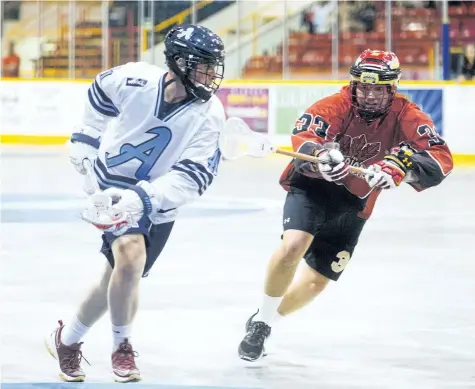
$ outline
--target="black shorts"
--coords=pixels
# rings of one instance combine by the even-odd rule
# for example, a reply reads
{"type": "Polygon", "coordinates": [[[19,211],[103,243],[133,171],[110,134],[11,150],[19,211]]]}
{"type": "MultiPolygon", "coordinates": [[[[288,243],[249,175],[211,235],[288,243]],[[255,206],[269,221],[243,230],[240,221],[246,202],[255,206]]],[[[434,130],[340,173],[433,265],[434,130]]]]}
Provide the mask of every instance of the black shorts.
{"type": "Polygon", "coordinates": [[[292,189],[287,195],[284,207],[283,218],[283,225],[284,231],[292,229],[307,232],[315,237],[304,257],[308,265],[322,275],[334,281],[338,280],[353,253],[366,220],[358,217],[358,210],[342,202],[336,203],[329,198],[310,197],[305,191],[292,189]]]}
{"type": "MultiPolygon", "coordinates": [[[[143,276],[144,277],[148,276],[150,270],[164,248],[172,230],[174,222],[170,222],[161,224],[152,225],[148,217],[139,222],[139,227],[129,229],[123,234],[119,236],[130,234],[140,234],[144,235],[146,247],[146,262],[144,267],[143,276]]],[[[114,267],[114,259],[111,247],[114,240],[120,237],[107,232],[102,235],[103,244],[100,251],[105,255],[112,268],[114,267]]]]}

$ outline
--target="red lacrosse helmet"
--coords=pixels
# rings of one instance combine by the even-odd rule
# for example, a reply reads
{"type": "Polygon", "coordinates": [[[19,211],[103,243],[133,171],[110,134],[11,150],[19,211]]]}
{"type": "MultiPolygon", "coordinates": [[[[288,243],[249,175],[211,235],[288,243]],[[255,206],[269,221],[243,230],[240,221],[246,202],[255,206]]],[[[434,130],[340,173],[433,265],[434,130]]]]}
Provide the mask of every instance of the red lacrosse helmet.
{"type": "Polygon", "coordinates": [[[367,121],[372,121],[383,115],[389,111],[395,95],[401,75],[401,71],[399,61],[395,53],[384,51],[367,49],[358,57],[354,64],[350,69],[350,79],[351,101],[356,110],[359,117],[367,121]]]}

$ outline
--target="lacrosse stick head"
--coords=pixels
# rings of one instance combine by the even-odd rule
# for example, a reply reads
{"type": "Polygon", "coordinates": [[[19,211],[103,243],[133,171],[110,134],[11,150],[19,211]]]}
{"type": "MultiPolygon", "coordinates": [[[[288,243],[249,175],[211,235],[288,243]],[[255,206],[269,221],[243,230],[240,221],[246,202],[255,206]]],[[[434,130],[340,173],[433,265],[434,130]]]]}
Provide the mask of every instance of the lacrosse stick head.
{"type": "Polygon", "coordinates": [[[112,197],[104,193],[98,192],[88,198],[85,209],[81,214],[81,218],[85,221],[93,225],[100,230],[105,231],[113,231],[119,229],[124,223],[127,224],[127,216],[125,213],[112,208],[112,197]]]}
{"type": "Polygon", "coordinates": [[[219,146],[225,159],[231,160],[246,156],[262,158],[275,151],[275,148],[270,141],[265,135],[252,131],[246,123],[242,119],[235,117],[227,119],[227,120],[219,138],[219,146]]]}

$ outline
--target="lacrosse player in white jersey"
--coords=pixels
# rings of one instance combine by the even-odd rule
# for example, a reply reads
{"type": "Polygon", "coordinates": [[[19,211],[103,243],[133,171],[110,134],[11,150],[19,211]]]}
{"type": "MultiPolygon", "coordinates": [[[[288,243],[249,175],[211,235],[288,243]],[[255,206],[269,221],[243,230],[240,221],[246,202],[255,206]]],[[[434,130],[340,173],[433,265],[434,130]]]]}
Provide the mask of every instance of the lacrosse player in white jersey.
{"type": "MultiPolygon", "coordinates": [[[[223,78],[225,53],[222,40],[207,28],[196,25],[182,25],[173,28],[165,37],[165,53],[167,70],[142,62],[130,63],[100,73],[89,88],[87,105],[81,126],[72,135],[69,143],[71,162],[81,174],[87,174],[83,161],[92,161],[96,182],[113,201],[112,211],[128,216],[125,221],[103,233],[101,251],[107,259],[106,270],[80,305],[74,318],[65,324],[59,320],[59,325],[46,340],[49,352],[59,361],[60,377],[66,381],[84,381],[85,375],[81,367],[83,336],[109,310],[114,341],[111,360],[114,379],[119,382],[139,381],[142,377],[133,357],[137,354],[132,346],[132,324],[138,308],[140,279],[147,275],[166,244],[180,207],[198,198],[212,183],[221,159],[218,139],[225,122],[223,105],[215,95],[223,78]]],[[[103,228],[99,222],[96,227],[103,228]]]]}

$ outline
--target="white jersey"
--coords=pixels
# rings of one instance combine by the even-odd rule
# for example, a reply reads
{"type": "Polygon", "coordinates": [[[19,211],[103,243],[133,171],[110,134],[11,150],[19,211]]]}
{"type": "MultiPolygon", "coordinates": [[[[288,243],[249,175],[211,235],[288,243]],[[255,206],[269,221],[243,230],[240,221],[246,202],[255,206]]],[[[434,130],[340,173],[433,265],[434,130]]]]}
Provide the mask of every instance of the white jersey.
{"type": "Polygon", "coordinates": [[[215,95],[207,103],[195,98],[179,106],[164,102],[164,88],[166,71],[148,63],[136,62],[110,69],[98,75],[88,91],[88,101],[80,130],[83,135],[97,140],[98,156],[94,169],[99,183],[102,189],[111,187],[126,188],[136,184],[140,181],[146,181],[151,183],[155,192],[154,196],[159,199],[160,209],[149,216],[152,222],[156,224],[174,220],[178,212],[177,208],[197,198],[209,187],[217,173],[217,169],[221,159],[221,155],[218,145],[218,138],[225,121],[224,107],[215,95]]]}

